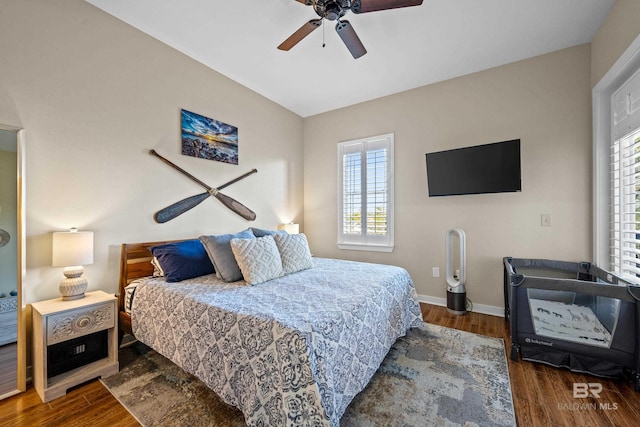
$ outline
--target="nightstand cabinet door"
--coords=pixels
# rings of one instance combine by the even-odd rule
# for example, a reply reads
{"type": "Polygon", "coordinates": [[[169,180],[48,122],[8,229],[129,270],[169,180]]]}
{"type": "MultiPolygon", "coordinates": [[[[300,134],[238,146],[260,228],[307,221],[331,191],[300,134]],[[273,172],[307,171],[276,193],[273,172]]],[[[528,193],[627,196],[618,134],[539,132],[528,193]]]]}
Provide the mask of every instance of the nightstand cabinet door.
{"type": "Polygon", "coordinates": [[[34,385],[43,402],[47,402],[65,394],[69,388],[98,377],[111,375],[118,372],[117,307],[117,299],[113,296],[100,291],[86,293],[84,298],[65,302],[60,298],[32,304],[33,326],[33,353],[34,385]]]}

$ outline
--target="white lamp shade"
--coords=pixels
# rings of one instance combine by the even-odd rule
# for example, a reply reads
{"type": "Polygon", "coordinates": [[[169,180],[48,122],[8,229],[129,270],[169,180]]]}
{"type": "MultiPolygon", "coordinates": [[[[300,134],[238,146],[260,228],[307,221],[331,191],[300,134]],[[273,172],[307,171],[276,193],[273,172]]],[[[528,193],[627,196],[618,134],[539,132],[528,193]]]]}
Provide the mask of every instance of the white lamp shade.
{"type": "Polygon", "coordinates": [[[88,265],[93,263],[93,232],[89,231],[70,231],[66,232],[53,232],[52,265],[58,267],[79,266],[88,265]]]}
{"type": "Polygon", "coordinates": [[[299,232],[299,224],[291,223],[287,223],[289,224],[280,224],[278,227],[279,230],[284,230],[289,234],[298,234],[299,232]]]}

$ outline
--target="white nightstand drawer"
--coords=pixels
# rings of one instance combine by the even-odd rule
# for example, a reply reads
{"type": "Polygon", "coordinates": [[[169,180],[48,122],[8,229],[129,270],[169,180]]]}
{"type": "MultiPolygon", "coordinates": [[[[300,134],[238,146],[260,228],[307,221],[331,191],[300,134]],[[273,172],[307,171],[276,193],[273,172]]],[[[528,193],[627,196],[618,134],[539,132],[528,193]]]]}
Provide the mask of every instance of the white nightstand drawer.
{"type": "Polygon", "coordinates": [[[115,325],[115,311],[114,306],[115,302],[112,301],[72,310],[48,316],[46,322],[47,345],[50,345],[67,340],[114,327],[115,325]]]}

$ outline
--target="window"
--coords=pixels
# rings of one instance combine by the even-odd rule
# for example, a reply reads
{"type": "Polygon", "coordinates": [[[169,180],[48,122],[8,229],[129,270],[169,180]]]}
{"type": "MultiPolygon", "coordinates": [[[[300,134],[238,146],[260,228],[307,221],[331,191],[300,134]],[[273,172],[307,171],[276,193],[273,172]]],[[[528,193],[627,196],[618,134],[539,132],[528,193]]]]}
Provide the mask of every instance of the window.
{"type": "Polygon", "coordinates": [[[612,270],[624,277],[640,277],[640,127],[630,134],[615,141],[611,148],[611,172],[612,176],[611,185],[611,219],[610,236],[611,240],[610,261],[612,270]]]}
{"type": "Polygon", "coordinates": [[[342,249],[385,251],[389,252],[393,250],[393,152],[394,134],[388,134],[379,136],[338,143],[338,246],[342,249]]]}
{"type": "Polygon", "coordinates": [[[593,88],[593,175],[593,224],[593,260],[596,265],[604,269],[613,271],[630,281],[640,284],[640,257],[638,253],[639,240],[637,210],[640,179],[636,177],[640,170],[636,171],[640,165],[636,152],[640,144],[638,140],[640,127],[640,36],[638,36],[593,88]]]}
{"type": "Polygon", "coordinates": [[[612,142],[610,148],[610,249],[609,253],[611,270],[625,278],[636,281],[640,278],[640,73],[637,73],[617,91],[612,96],[612,142]]]}

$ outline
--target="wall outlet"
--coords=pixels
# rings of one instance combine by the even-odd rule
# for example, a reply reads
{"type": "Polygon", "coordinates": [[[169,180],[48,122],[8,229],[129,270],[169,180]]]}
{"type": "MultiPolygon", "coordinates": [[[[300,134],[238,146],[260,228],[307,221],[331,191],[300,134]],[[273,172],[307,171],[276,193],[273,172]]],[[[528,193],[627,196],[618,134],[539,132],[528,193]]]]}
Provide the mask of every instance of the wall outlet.
{"type": "Polygon", "coordinates": [[[435,277],[440,277],[440,272],[438,267],[433,267],[432,270],[432,276],[435,277]]]}
{"type": "Polygon", "coordinates": [[[551,226],[551,215],[549,214],[541,214],[541,226],[551,226]]]}

